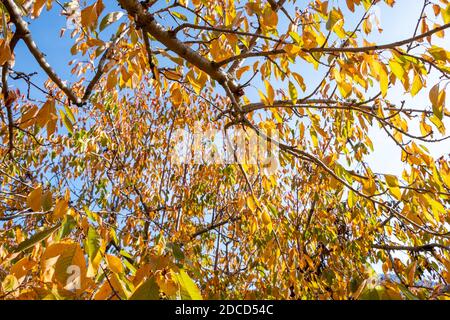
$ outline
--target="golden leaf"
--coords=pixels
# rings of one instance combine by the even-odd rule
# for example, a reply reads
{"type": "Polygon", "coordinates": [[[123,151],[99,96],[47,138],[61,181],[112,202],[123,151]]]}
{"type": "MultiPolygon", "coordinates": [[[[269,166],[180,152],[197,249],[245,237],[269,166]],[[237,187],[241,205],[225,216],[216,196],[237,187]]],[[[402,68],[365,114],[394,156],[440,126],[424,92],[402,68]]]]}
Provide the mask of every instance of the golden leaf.
{"type": "Polygon", "coordinates": [[[40,185],[39,186],[36,188],[31,192],[29,194],[27,198],[27,204],[33,211],[37,212],[41,210],[42,189],[40,185]]]}
{"type": "Polygon", "coordinates": [[[52,217],[54,220],[62,218],[67,214],[68,206],[68,202],[64,199],[60,199],[58,200],[57,201],[55,207],[53,211],[52,217]]]}
{"type": "Polygon", "coordinates": [[[121,261],[120,258],[117,257],[112,255],[107,254],[106,257],[106,259],[109,269],[113,272],[118,274],[123,273],[123,266],[121,261]]]}
{"type": "Polygon", "coordinates": [[[9,44],[5,39],[0,39],[0,66],[2,66],[12,58],[12,55],[9,44]]]}

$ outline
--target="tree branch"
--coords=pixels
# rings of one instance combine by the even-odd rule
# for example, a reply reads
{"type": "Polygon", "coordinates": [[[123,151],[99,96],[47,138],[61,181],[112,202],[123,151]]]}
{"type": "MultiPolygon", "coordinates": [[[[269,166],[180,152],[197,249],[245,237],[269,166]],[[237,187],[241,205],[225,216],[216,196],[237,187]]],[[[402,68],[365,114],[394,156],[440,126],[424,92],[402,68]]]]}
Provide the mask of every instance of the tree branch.
{"type": "Polygon", "coordinates": [[[158,41],[187,61],[207,74],[214,80],[215,80],[221,84],[227,84],[231,91],[236,94],[240,91],[240,87],[222,70],[217,66],[215,62],[207,59],[192,49],[173,35],[171,32],[163,28],[160,24],[156,22],[152,14],[148,13],[137,0],[118,0],[119,4],[135,19],[136,26],[143,29],[151,35],[158,41]]]}
{"type": "Polygon", "coordinates": [[[10,16],[12,21],[16,27],[16,31],[20,36],[25,43],[29,50],[43,70],[45,71],[50,78],[66,95],[70,101],[74,104],[79,106],[81,105],[81,101],[68,86],[66,86],[46,60],[44,54],[41,52],[32,38],[26,22],[23,19],[19,9],[16,4],[14,0],[4,0],[3,3],[7,10],[10,16]]]}
{"type": "Polygon", "coordinates": [[[230,222],[232,222],[240,220],[242,218],[239,216],[235,217],[232,217],[228,219],[222,221],[211,225],[207,227],[201,229],[191,235],[191,239],[193,239],[203,234],[220,227],[230,222]]]}
{"type": "Polygon", "coordinates": [[[111,44],[106,50],[100,59],[98,64],[96,73],[95,74],[86,88],[85,92],[82,99],[82,104],[86,103],[92,93],[93,90],[95,86],[99,81],[105,70],[106,61],[107,61],[112,53],[113,50],[118,43],[123,37],[127,31],[129,29],[127,28],[120,33],[115,38],[112,42],[111,44]]]}
{"type": "MultiPolygon", "coordinates": [[[[306,53],[357,53],[390,49],[392,49],[417,41],[430,36],[436,33],[444,30],[450,28],[450,23],[448,23],[422,34],[404,40],[383,45],[377,45],[361,47],[328,47],[320,48],[300,49],[306,53]]],[[[286,54],[286,51],[283,49],[278,49],[274,50],[255,52],[246,52],[223,60],[217,63],[220,67],[236,60],[240,60],[251,57],[270,56],[282,54],[286,54]]]]}
{"type": "MultiPolygon", "coordinates": [[[[4,102],[6,108],[8,121],[8,128],[9,140],[7,154],[9,154],[14,148],[14,122],[12,110],[13,97],[10,96],[8,88],[8,78],[10,66],[10,61],[6,61],[2,67],[2,73],[1,77],[2,85],[2,91],[4,102]]],[[[20,37],[19,33],[15,32],[9,43],[11,54],[13,54],[16,45],[20,37]]]]}
{"type": "Polygon", "coordinates": [[[419,246],[412,246],[392,245],[388,245],[374,244],[373,243],[372,248],[376,249],[392,251],[401,251],[420,252],[429,252],[433,251],[434,248],[440,248],[445,250],[450,251],[450,247],[440,244],[434,243],[430,243],[432,244],[428,244],[419,246]]]}

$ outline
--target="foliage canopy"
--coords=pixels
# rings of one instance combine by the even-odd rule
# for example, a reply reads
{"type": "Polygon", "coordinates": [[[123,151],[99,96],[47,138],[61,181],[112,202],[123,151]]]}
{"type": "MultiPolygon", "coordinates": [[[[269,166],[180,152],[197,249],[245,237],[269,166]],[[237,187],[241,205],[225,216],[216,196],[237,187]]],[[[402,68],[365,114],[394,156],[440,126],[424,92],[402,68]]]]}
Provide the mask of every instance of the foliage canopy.
{"type": "MultiPolygon", "coordinates": [[[[0,297],[6,299],[230,299],[445,299],[450,289],[450,170],[448,157],[434,159],[423,144],[436,142],[448,147],[445,134],[446,88],[450,81],[450,52],[441,44],[450,38],[444,33],[450,26],[449,0],[424,0],[420,17],[411,26],[410,37],[391,43],[369,41],[372,32],[381,32],[373,7],[395,10],[395,0],[298,1],[294,0],[237,0],[111,1],[1,0],[0,64],[2,68],[0,143],[0,297]],[[269,170],[261,163],[216,163],[176,162],[172,155],[177,143],[174,138],[177,130],[195,131],[243,129],[243,135],[252,133],[277,146],[276,170],[269,170]],[[33,34],[33,23],[48,16],[63,12],[67,22],[60,35],[71,40],[71,77],[63,80],[60,69],[54,70],[33,34]],[[398,175],[373,172],[366,159],[378,146],[372,142],[373,129],[380,131],[400,149],[403,171],[398,175]],[[40,68],[36,70],[16,70],[15,59],[19,51],[40,68]],[[427,105],[415,106],[413,97],[424,92],[430,97],[427,105]],[[49,77],[45,84],[33,81],[33,71],[49,77]],[[374,281],[374,265],[382,266],[383,280],[374,281]],[[402,102],[395,93],[401,90],[409,98],[402,102]],[[276,140],[266,135],[267,130],[276,132],[276,140]]],[[[47,32],[58,34],[58,26],[47,32]]]]}

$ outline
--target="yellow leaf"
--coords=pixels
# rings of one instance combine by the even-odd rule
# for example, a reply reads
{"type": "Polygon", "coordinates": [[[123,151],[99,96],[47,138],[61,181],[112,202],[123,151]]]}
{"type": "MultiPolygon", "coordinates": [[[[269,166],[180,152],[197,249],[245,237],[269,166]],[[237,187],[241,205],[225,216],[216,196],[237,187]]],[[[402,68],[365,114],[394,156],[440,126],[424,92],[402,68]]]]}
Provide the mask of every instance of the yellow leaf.
{"type": "Polygon", "coordinates": [[[97,22],[98,18],[103,10],[104,6],[101,0],[98,1],[92,5],[87,7],[81,11],[81,23],[83,26],[88,28],[94,26],[97,22]]]}
{"type": "Polygon", "coordinates": [[[388,185],[390,191],[394,196],[397,200],[401,200],[402,195],[399,186],[398,178],[392,175],[385,175],[386,182],[388,185]]]}
{"type": "Polygon", "coordinates": [[[373,195],[376,191],[376,187],[375,180],[372,178],[365,180],[362,181],[363,189],[363,191],[368,195],[373,195]]]}
{"type": "Polygon", "coordinates": [[[394,60],[390,60],[389,63],[390,66],[392,71],[396,77],[400,80],[402,80],[405,73],[405,71],[402,65],[396,61],[394,60]]]}
{"type": "Polygon", "coordinates": [[[354,204],[355,206],[356,198],[353,191],[351,189],[348,194],[347,202],[349,207],[349,208],[353,208],[354,204]]]}
{"type": "Polygon", "coordinates": [[[242,74],[249,70],[250,70],[250,66],[245,66],[241,68],[236,71],[236,76],[238,80],[241,78],[242,74]]]}
{"type": "Polygon", "coordinates": [[[171,97],[170,98],[174,106],[180,106],[183,102],[183,96],[180,89],[177,87],[172,87],[171,93],[171,97]]]}
{"type": "Polygon", "coordinates": [[[20,283],[24,280],[27,274],[31,272],[31,269],[37,264],[28,257],[24,257],[13,265],[11,268],[11,274],[13,274],[19,282],[20,283]]]}
{"type": "Polygon", "coordinates": [[[429,195],[425,195],[425,197],[427,200],[427,201],[431,207],[434,217],[437,220],[435,221],[440,221],[440,215],[446,213],[446,210],[442,204],[434,199],[430,196],[429,195]]]}
{"type": "Polygon", "coordinates": [[[177,280],[180,286],[180,291],[181,297],[182,299],[191,300],[202,300],[202,296],[199,289],[198,288],[194,282],[189,276],[183,269],[180,269],[180,272],[175,276],[177,276],[177,280]]]}
{"type": "Polygon", "coordinates": [[[32,16],[35,18],[39,16],[47,0],[36,0],[34,4],[33,9],[32,16]]]}
{"type": "Polygon", "coordinates": [[[417,261],[414,261],[409,268],[408,277],[408,283],[409,285],[413,285],[414,283],[414,279],[416,271],[417,265],[417,261]]]}
{"type": "Polygon", "coordinates": [[[317,148],[318,148],[319,144],[319,142],[318,138],[317,133],[312,126],[310,129],[310,133],[314,147],[317,148]]]}
{"type": "Polygon", "coordinates": [[[295,104],[297,100],[298,96],[298,94],[295,86],[290,80],[288,84],[288,85],[290,97],[291,99],[293,104],[295,104]]]}
{"type": "Polygon", "coordinates": [[[253,195],[249,195],[251,196],[247,197],[247,201],[246,199],[247,205],[252,212],[256,212],[257,206],[253,195]]]}
{"type": "Polygon", "coordinates": [[[444,90],[440,91],[439,84],[437,84],[430,90],[429,97],[432,104],[433,114],[440,120],[442,120],[443,116],[444,104],[445,106],[446,91],[444,90]]]}
{"type": "Polygon", "coordinates": [[[432,129],[432,127],[425,122],[425,120],[421,121],[420,125],[420,129],[421,133],[423,136],[427,136],[431,133],[432,129]]]}
{"type": "Polygon", "coordinates": [[[35,119],[38,108],[36,105],[33,105],[23,114],[20,120],[20,128],[25,129],[30,126],[34,124],[35,124],[35,119]]]}
{"type": "Polygon", "coordinates": [[[41,263],[42,277],[44,282],[55,282],[67,290],[74,290],[77,292],[81,292],[86,285],[86,263],[84,255],[79,244],[71,241],[62,241],[64,242],[52,243],[47,247],[41,259],[41,263]]]}
{"type": "Polygon", "coordinates": [[[66,215],[68,208],[68,202],[64,199],[59,199],[56,203],[53,213],[52,218],[56,220],[57,219],[64,217],[66,215]]]}
{"type": "Polygon", "coordinates": [[[283,119],[280,115],[277,109],[275,108],[270,108],[270,110],[272,113],[274,117],[278,124],[279,123],[283,123],[283,119]]]}
{"type": "Polygon", "coordinates": [[[157,283],[162,292],[163,292],[168,296],[175,296],[179,290],[179,286],[177,281],[176,280],[177,276],[172,272],[174,271],[169,271],[164,274],[163,276],[161,272],[157,272],[156,281],[157,283]]]}
{"type": "Polygon", "coordinates": [[[287,44],[284,48],[284,49],[289,56],[290,58],[294,59],[298,56],[302,49],[302,47],[297,45],[289,44],[287,44]]]}
{"type": "Polygon", "coordinates": [[[201,88],[202,90],[202,85],[196,78],[193,70],[191,70],[187,73],[186,77],[192,86],[197,95],[200,94],[201,88]]]}
{"type": "Polygon", "coordinates": [[[429,96],[430,100],[433,105],[437,103],[439,91],[439,84],[435,84],[431,90],[430,89],[429,96]]]}
{"type": "Polygon", "coordinates": [[[304,79],[300,74],[293,72],[292,74],[296,81],[299,85],[303,92],[304,91],[306,90],[306,84],[304,83],[304,79]]]}
{"type": "Polygon", "coordinates": [[[450,4],[448,4],[445,10],[441,10],[442,17],[444,21],[445,25],[446,24],[450,23],[450,4]]]}
{"type": "Polygon", "coordinates": [[[123,266],[121,261],[120,258],[117,257],[112,255],[106,255],[106,259],[109,269],[113,272],[117,274],[119,274],[123,272],[123,266]]]}
{"type": "Polygon", "coordinates": [[[445,135],[446,130],[445,127],[444,123],[435,115],[433,114],[429,119],[436,127],[442,135],[445,135]]]}
{"type": "Polygon", "coordinates": [[[268,212],[266,211],[268,210],[263,210],[262,213],[261,217],[264,224],[267,225],[271,224],[272,221],[270,216],[268,212]]]}
{"type": "Polygon", "coordinates": [[[5,39],[0,39],[0,65],[4,65],[7,62],[12,58],[12,55],[9,44],[7,43],[5,39]]]}
{"type": "Polygon", "coordinates": [[[41,185],[31,192],[30,193],[27,198],[27,204],[34,212],[40,211],[41,207],[42,191],[41,185]]]}
{"type": "Polygon", "coordinates": [[[2,283],[2,287],[4,292],[11,292],[15,290],[19,285],[19,283],[17,279],[14,275],[7,275],[4,279],[2,283]]]}
{"type": "Polygon", "coordinates": [[[36,122],[42,129],[45,125],[50,119],[51,104],[50,100],[47,100],[37,114],[36,118],[36,122]]]}
{"type": "Polygon", "coordinates": [[[421,77],[417,74],[416,74],[414,78],[411,90],[411,95],[414,96],[423,88],[423,85],[421,77]]]}
{"type": "Polygon", "coordinates": [[[53,201],[52,197],[52,193],[49,191],[48,191],[43,194],[41,199],[42,207],[43,211],[47,211],[51,209],[52,205],[52,201],[53,201]]]}
{"type": "Polygon", "coordinates": [[[275,96],[274,90],[269,81],[265,80],[265,84],[267,95],[267,100],[270,106],[274,104],[274,100],[275,96]]]}
{"type": "Polygon", "coordinates": [[[344,98],[348,98],[352,92],[353,87],[352,86],[350,83],[343,81],[339,83],[338,84],[338,88],[341,94],[344,98]]]}
{"type": "Polygon", "coordinates": [[[263,25],[269,29],[272,29],[276,27],[278,23],[278,16],[276,12],[272,10],[270,6],[267,6],[264,11],[262,19],[263,25]]]}

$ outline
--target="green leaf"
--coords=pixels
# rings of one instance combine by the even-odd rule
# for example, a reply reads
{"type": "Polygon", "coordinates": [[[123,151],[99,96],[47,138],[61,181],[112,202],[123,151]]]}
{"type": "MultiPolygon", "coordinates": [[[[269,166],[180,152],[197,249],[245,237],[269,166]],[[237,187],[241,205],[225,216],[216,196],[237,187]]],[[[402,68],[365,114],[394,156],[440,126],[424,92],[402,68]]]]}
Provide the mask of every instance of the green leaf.
{"type": "Polygon", "coordinates": [[[66,106],[64,106],[64,108],[66,112],[65,112],[67,116],[71,122],[75,122],[75,118],[70,107],[66,106]]]}
{"type": "Polygon", "coordinates": [[[289,90],[290,97],[291,99],[293,104],[295,104],[298,98],[298,96],[296,88],[294,84],[290,81],[289,82],[288,86],[289,90]]]}
{"type": "Polygon", "coordinates": [[[68,131],[69,133],[73,134],[73,125],[72,123],[66,114],[61,110],[60,109],[60,113],[63,123],[68,131]]]}
{"type": "Polygon", "coordinates": [[[135,267],[134,267],[126,258],[123,262],[125,266],[129,269],[132,275],[134,275],[136,272],[137,271],[135,267]]]}
{"type": "Polygon", "coordinates": [[[170,13],[173,13],[171,14],[178,18],[184,21],[188,21],[187,20],[186,16],[180,13],[174,11],[170,13]]]}
{"type": "Polygon", "coordinates": [[[58,241],[62,239],[68,235],[76,225],[76,221],[75,220],[72,216],[68,215],[66,215],[62,223],[62,227],[59,232],[56,240],[58,240],[58,241]]]}
{"type": "Polygon", "coordinates": [[[400,288],[402,292],[405,296],[407,300],[420,300],[420,299],[411,293],[411,291],[404,286],[400,284],[399,283],[399,288],[400,288]]]}
{"type": "Polygon", "coordinates": [[[15,248],[14,252],[18,253],[23,251],[34,246],[34,245],[47,238],[54,232],[60,228],[62,224],[58,224],[58,225],[35,234],[28,239],[22,242],[15,248]]]}
{"type": "Polygon", "coordinates": [[[89,257],[91,261],[94,260],[100,248],[100,238],[98,234],[95,229],[91,226],[89,226],[86,245],[87,247],[87,252],[89,257]]]}
{"type": "Polygon", "coordinates": [[[180,247],[180,246],[174,243],[171,243],[166,246],[170,248],[171,248],[173,255],[178,261],[181,261],[185,259],[185,256],[180,247]]]}
{"type": "Polygon", "coordinates": [[[146,280],[139,286],[136,289],[130,298],[130,300],[157,300],[160,298],[159,295],[159,287],[156,282],[154,278],[155,277],[151,277],[146,280]]]}
{"type": "Polygon", "coordinates": [[[122,249],[119,253],[121,254],[121,256],[131,259],[133,259],[132,255],[126,251],[122,249]]]}
{"type": "Polygon", "coordinates": [[[342,19],[339,11],[338,11],[334,9],[329,12],[328,22],[327,20],[326,26],[327,30],[331,30],[336,23],[340,20],[342,19]]]}
{"type": "Polygon", "coordinates": [[[108,14],[104,17],[100,23],[100,28],[99,26],[100,31],[102,31],[107,27],[120,19],[124,14],[123,12],[119,11],[115,12],[112,12],[108,14]]]}
{"type": "Polygon", "coordinates": [[[194,282],[189,276],[183,269],[180,269],[180,273],[176,275],[179,285],[180,283],[180,288],[181,298],[185,300],[202,300],[202,297],[200,291],[194,282]]]}
{"type": "Polygon", "coordinates": [[[42,201],[41,199],[42,207],[43,211],[49,211],[52,207],[52,194],[49,190],[42,195],[42,201]]]}
{"type": "Polygon", "coordinates": [[[2,287],[4,292],[10,292],[12,291],[19,286],[19,284],[17,278],[13,275],[7,275],[1,284],[1,288],[2,287]]]}
{"type": "Polygon", "coordinates": [[[290,31],[289,34],[296,44],[301,45],[303,44],[303,41],[298,34],[299,33],[293,32],[295,31],[290,31]]]}

